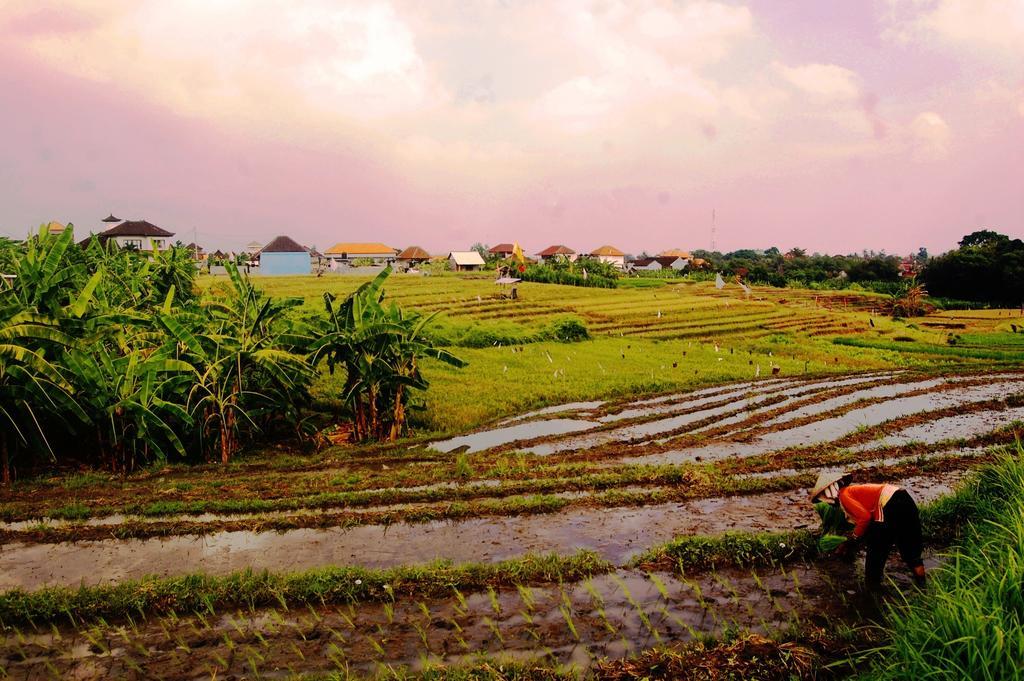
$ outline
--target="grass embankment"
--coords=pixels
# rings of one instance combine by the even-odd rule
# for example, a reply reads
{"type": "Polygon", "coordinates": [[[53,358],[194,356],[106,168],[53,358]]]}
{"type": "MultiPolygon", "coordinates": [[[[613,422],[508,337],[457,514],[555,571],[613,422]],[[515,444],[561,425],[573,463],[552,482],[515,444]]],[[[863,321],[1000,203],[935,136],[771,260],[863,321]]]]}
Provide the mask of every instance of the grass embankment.
{"type": "Polygon", "coordinates": [[[295,573],[280,573],[244,571],[222,576],[195,574],[171,578],[147,578],[110,585],[73,588],[57,587],[28,592],[13,590],[0,594],[0,624],[8,626],[20,623],[41,624],[60,621],[75,622],[143,616],[164,613],[209,612],[240,607],[253,608],[268,606],[290,607],[299,605],[342,604],[371,601],[391,601],[399,597],[421,598],[452,595],[453,590],[471,591],[500,586],[571,582],[611,571],[614,567],[591,551],[581,551],[570,556],[532,555],[492,564],[483,563],[456,565],[442,561],[419,566],[404,566],[380,571],[355,567],[330,567],[295,573]]]}
{"type": "Polygon", "coordinates": [[[948,510],[968,520],[962,540],[943,566],[935,572],[927,594],[892,609],[888,623],[888,640],[868,677],[879,679],[927,678],[932,679],[1024,679],[1024,487],[1024,453],[1019,446],[1016,455],[980,471],[971,485],[946,503],[948,510]]]}

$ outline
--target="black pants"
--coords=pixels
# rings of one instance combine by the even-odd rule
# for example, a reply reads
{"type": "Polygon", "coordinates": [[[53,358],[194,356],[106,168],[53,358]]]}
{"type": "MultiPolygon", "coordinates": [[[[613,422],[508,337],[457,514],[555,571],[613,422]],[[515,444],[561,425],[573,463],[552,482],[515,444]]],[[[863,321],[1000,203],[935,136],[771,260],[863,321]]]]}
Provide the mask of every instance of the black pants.
{"type": "Polygon", "coordinates": [[[912,497],[904,490],[898,490],[892,496],[883,509],[884,522],[872,522],[865,535],[865,542],[867,549],[865,568],[865,579],[868,584],[874,586],[880,585],[886,561],[894,544],[898,547],[901,557],[908,567],[913,568],[922,565],[922,534],[918,509],[912,497]]]}

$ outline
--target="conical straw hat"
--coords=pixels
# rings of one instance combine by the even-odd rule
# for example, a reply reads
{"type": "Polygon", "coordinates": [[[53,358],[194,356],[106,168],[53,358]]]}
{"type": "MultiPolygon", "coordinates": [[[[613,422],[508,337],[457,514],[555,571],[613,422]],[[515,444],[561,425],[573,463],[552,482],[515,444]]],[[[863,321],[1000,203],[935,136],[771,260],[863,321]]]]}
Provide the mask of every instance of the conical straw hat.
{"type": "Polygon", "coordinates": [[[823,492],[827,488],[834,483],[839,482],[850,475],[843,471],[821,471],[810,494],[811,502],[815,501],[817,496],[823,492]]]}

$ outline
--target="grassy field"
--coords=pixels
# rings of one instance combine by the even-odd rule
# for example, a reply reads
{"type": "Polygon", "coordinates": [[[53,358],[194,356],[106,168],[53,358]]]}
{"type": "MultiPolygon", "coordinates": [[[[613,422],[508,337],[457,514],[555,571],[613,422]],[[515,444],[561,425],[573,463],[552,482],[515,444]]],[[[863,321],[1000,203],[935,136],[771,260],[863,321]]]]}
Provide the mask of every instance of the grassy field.
{"type": "MultiPolygon", "coordinates": [[[[1010,332],[1010,311],[939,313],[924,320],[892,321],[872,312],[880,296],[757,287],[749,298],[733,285],[719,292],[711,282],[640,280],[653,285],[610,290],[521,283],[518,301],[500,297],[490,272],[426,277],[394,275],[386,286],[387,298],[405,308],[438,314],[432,333],[457,349],[457,354],[470,363],[465,370],[429,365],[425,373],[433,385],[415,422],[425,432],[459,432],[526,410],[566,402],[629,396],[691,388],[769,375],[775,368],[782,376],[814,375],[893,367],[933,368],[980,360],[1018,361],[1022,357],[998,342],[1024,338],[1010,332]],[[583,320],[593,340],[579,343],[530,340],[566,316],[583,320]],[[961,345],[948,345],[949,324],[968,334],[961,345]]],[[[333,276],[258,277],[257,282],[274,296],[302,298],[307,314],[320,311],[324,292],[342,297],[364,282],[364,278],[333,276]]],[[[324,374],[314,393],[326,404],[331,404],[339,381],[324,374]]],[[[216,280],[206,277],[200,285],[217,286],[216,280]]]]}
{"type": "MultiPolygon", "coordinates": [[[[89,470],[20,481],[0,493],[0,669],[4,678],[434,678],[508,679],[679,677],[704,664],[710,678],[820,678],[823,674],[850,675],[857,667],[824,667],[880,646],[879,631],[861,626],[879,611],[859,597],[857,568],[818,555],[816,515],[804,499],[820,468],[847,467],[859,481],[891,480],[909,488],[924,508],[928,566],[933,568],[979,516],[979,483],[950,495],[970,471],[1012,453],[1024,419],[1024,383],[1015,315],[1008,311],[941,313],[909,321],[877,316],[878,297],[760,288],[748,299],[734,286],[666,281],[611,290],[523,284],[517,301],[499,298],[489,275],[417,277],[393,276],[387,296],[405,308],[439,312],[433,333],[470,364],[464,369],[426,366],[431,383],[415,436],[391,445],[356,446],[340,441],[309,452],[271,442],[227,464],[156,466],[122,477],[89,470]],[[592,338],[577,342],[554,341],[549,332],[566,317],[583,321],[592,338]],[[546,414],[523,414],[549,405],[564,405],[546,414]]],[[[343,277],[268,277],[255,280],[272,295],[302,297],[301,314],[316,314],[324,291],[343,296],[362,281],[343,277]]],[[[898,669],[926,638],[934,621],[906,616],[913,628],[872,660],[880,674],[898,669]]],[[[322,374],[314,389],[320,405],[335,406],[340,377],[322,374]]],[[[907,577],[893,564],[895,603],[912,597],[907,577]]],[[[973,578],[983,566],[950,572],[940,594],[952,594],[959,574],[973,578]]],[[[992,585],[974,596],[989,607],[1008,585],[992,585]]],[[[933,620],[953,632],[959,610],[933,620]]],[[[1017,558],[984,542],[995,559],[1017,558]]],[[[1005,654],[993,669],[1008,670],[1014,655],[1005,654]]],[[[986,630],[978,619],[955,631],[986,630]]]]}

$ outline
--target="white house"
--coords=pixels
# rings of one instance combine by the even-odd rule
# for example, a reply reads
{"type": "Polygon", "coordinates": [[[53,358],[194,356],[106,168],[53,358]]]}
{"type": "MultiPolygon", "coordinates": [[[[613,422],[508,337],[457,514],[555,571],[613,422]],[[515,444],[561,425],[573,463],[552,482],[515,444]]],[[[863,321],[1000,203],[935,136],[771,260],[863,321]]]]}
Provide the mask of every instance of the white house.
{"type": "MultiPolygon", "coordinates": [[[[130,248],[147,253],[168,248],[172,243],[169,238],[175,235],[142,219],[138,221],[124,221],[96,235],[103,242],[114,241],[120,248],[130,248]]],[[[103,221],[108,222],[111,218],[116,219],[111,216],[103,221]]]]}
{"type": "Polygon", "coordinates": [[[463,251],[461,252],[451,252],[448,256],[449,268],[455,271],[472,271],[479,270],[484,266],[485,262],[481,255],[476,251],[463,251]]]}
{"type": "Polygon", "coordinates": [[[625,254],[615,247],[608,245],[604,245],[589,253],[589,256],[601,262],[611,264],[621,269],[625,267],[625,254]]]}

